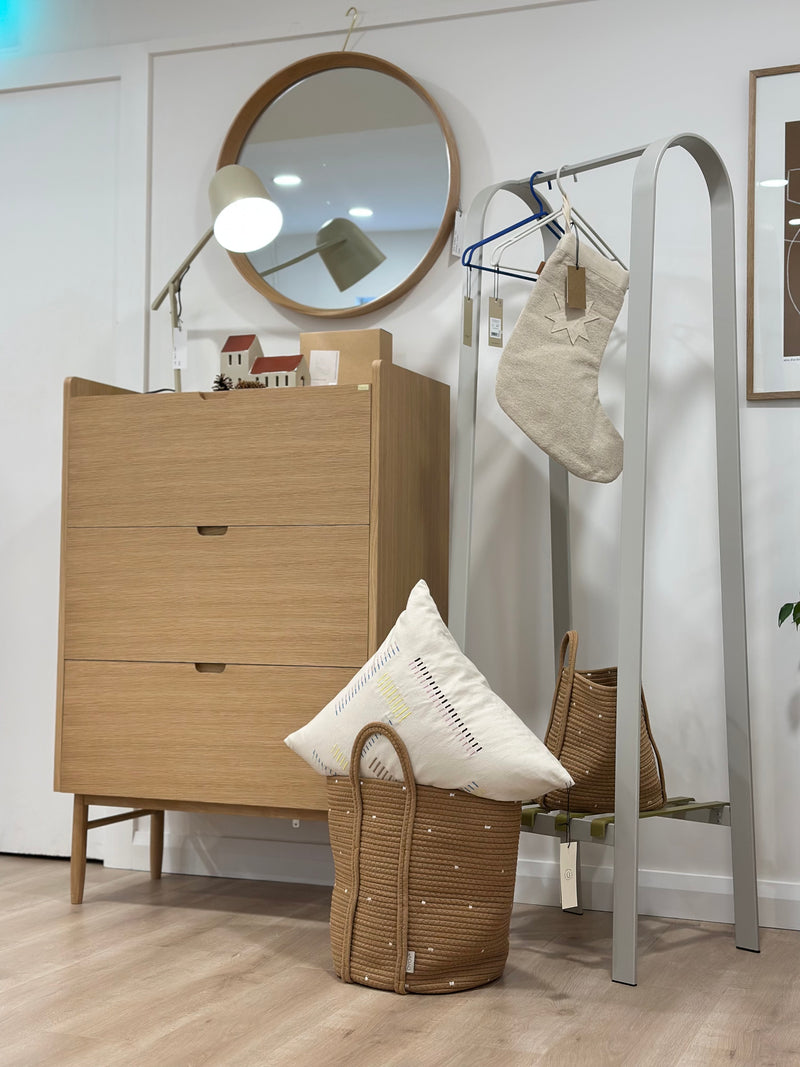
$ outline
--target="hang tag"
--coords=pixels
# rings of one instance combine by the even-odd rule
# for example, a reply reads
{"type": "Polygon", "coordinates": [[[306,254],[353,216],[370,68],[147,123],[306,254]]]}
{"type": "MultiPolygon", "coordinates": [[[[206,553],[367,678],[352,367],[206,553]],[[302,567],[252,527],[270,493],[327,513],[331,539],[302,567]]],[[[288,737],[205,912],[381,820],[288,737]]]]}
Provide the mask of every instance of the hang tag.
{"type": "Polygon", "coordinates": [[[463,249],[464,223],[464,214],[459,208],[455,213],[451,250],[451,255],[457,257],[461,256],[463,249]]]}
{"type": "Polygon", "coordinates": [[[566,279],[566,305],[568,308],[586,310],[586,291],[585,268],[568,265],[566,279]]]}
{"type": "Polygon", "coordinates": [[[537,275],[541,275],[541,274],[544,269],[545,265],[545,261],[543,260],[542,260],[537,268],[535,272],[537,275]]]}
{"type": "Polygon", "coordinates": [[[561,904],[562,910],[569,910],[577,908],[578,900],[577,841],[560,844],[560,870],[561,904]]]}
{"type": "Polygon", "coordinates": [[[473,318],[473,301],[471,297],[464,297],[463,310],[463,335],[462,342],[464,346],[472,346],[473,318]]]}
{"type": "Polygon", "coordinates": [[[187,369],[188,365],[188,341],[182,330],[173,330],[172,335],[172,364],[173,370],[180,370],[187,369]]]}
{"type": "Polygon", "coordinates": [[[415,967],[415,951],[409,949],[407,952],[406,973],[410,974],[414,973],[415,967]]]}
{"type": "Polygon", "coordinates": [[[503,299],[490,296],[489,303],[489,309],[488,313],[489,319],[488,344],[493,347],[503,347],[503,299]]]}

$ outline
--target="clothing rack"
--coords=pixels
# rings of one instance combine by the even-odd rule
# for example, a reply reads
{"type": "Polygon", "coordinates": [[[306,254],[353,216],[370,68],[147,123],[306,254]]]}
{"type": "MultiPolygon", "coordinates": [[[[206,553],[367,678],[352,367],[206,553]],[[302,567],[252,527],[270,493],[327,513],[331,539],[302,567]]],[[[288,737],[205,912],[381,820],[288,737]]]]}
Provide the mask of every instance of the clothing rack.
{"type": "MultiPolygon", "coordinates": [[[[686,133],[559,169],[563,178],[638,157],[632,197],[628,331],[623,438],[625,443],[621,514],[618,637],[618,687],[615,790],[616,808],[613,817],[570,818],[573,840],[601,840],[614,846],[612,980],[636,985],[638,908],[639,750],[647,448],[656,188],[659,168],[668,149],[682,147],[697,163],[707,184],[711,213],[713,333],[724,688],[730,801],[695,805],[690,798],[673,799],[659,815],[730,825],[736,947],[759,952],[758,918],[750,738],[739,439],[733,196],[727,170],[714,147],[699,135],[686,133]]],[[[472,295],[471,321],[464,323],[459,363],[452,514],[449,626],[464,648],[468,603],[482,273],[476,270],[474,279],[465,276],[464,295],[472,295]]],[[[549,466],[554,645],[556,653],[564,633],[572,628],[569,544],[569,488],[567,471],[551,458],[549,466]]],[[[465,245],[481,240],[488,205],[500,189],[514,194],[535,211],[531,185],[527,179],[490,185],[475,197],[466,217],[465,245]]],[[[525,813],[523,828],[564,838],[567,819],[533,809],[525,813]]],[[[545,257],[555,248],[556,238],[543,229],[545,257]]],[[[556,170],[536,177],[535,186],[554,180],[556,170]]]]}

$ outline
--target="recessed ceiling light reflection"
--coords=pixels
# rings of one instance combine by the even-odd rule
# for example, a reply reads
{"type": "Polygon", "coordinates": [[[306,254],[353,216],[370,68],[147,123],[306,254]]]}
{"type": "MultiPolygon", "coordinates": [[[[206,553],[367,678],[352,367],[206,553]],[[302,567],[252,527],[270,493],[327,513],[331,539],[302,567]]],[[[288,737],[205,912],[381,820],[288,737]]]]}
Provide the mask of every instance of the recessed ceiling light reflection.
{"type": "Polygon", "coordinates": [[[764,180],[759,182],[760,185],[766,187],[784,187],[788,185],[788,180],[782,178],[780,179],[770,179],[764,180]]]}
{"type": "Polygon", "coordinates": [[[282,174],[274,177],[273,180],[274,184],[281,186],[296,186],[301,184],[302,180],[298,175],[292,174],[282,174]]]}
{"type": "Polygon", "coordinates": [[[352,207],[348,212],[349,216],[360,218],[367,218],[373,216],[373,210],[367,207],[352,207]]]}

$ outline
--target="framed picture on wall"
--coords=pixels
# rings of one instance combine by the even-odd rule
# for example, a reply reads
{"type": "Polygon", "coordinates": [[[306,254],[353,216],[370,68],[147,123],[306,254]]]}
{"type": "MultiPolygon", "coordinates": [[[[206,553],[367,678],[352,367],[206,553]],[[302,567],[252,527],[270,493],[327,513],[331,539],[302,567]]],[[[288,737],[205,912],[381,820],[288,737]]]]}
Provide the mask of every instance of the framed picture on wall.
{"type": "Polygon", "coordinates": [[[748,400],[800,398],[800,65],[750,71],[748,223],[747,376],[748,400]]]}

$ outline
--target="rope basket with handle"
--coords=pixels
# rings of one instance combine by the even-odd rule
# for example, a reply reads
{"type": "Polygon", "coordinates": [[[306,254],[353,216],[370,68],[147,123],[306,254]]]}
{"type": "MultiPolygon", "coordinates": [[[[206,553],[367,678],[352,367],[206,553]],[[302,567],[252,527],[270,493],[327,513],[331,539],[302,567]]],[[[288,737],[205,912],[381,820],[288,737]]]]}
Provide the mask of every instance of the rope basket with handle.
{"type": "Polygon", "coordinates": [[[391,725],[376,722],[365,725],[354,741],[348,776],[328,777],[329,827],[335,866],[335,880],[331,908],[331,943],[335,971],[342,980],[397,992],[444,993],[473,988],[499,978],[505,966],[519,842],[521,803],[481,798],[460,790],[449,790],[416,784],[406,746],[391,725]],[[398,755],[403,773],[403,782],[363,778],[359,775],[362,747],[377,733],[388,737],[398,755]]]}
{"type": "MultiPolygon", "coordinates": [[[[544,807],[582,812],[613,812],[615,807],[615,762],[617,683],[617,667],[586,671],[576,671],[578,633],[569,630],[562,640],[558,675],[545,742],[546,746],[560,761],[576,782],[567,795],[567,790],[552,791],[540,799],[544,807]]],[[[652,810],[665,806],[667,796],[661,758],[652,733],[643,690],[641,696],[640,749],[640,810],[652,810]]]]}

